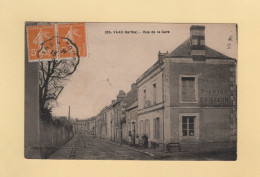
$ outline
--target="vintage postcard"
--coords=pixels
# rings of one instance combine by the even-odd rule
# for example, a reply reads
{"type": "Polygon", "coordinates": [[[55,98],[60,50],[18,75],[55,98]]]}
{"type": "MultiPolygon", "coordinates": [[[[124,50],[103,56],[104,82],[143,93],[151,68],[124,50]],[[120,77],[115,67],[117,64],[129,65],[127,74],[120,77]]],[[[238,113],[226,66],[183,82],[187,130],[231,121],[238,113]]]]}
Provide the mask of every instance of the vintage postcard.
{"type": "Polygon", "coordinates": [[[233,161],[237,159],[237,54],[238,26],[234,24],[213,24],[137,23],[87,23],[25,22],[25,145],[24,150],[26,159],[71,159],[104,160],[203,160],[233,161]]]}

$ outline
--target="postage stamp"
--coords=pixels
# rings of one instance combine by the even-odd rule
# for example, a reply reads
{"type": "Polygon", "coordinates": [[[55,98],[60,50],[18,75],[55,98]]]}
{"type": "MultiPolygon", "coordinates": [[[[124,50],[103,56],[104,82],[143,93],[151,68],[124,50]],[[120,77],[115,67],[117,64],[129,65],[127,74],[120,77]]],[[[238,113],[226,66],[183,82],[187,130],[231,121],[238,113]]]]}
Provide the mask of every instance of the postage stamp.
{"type": "Polygon", "coordinates": [[[26,31],[27,29],[27,44],[29,60],[30,62],[42,60],[65,59],[72,59],[84,57],[87,57],[87,50],[86,31],[86,27],[85,23],[63,23],[59,24],[52,24],[36,26],[27,26],[26,31]]]}

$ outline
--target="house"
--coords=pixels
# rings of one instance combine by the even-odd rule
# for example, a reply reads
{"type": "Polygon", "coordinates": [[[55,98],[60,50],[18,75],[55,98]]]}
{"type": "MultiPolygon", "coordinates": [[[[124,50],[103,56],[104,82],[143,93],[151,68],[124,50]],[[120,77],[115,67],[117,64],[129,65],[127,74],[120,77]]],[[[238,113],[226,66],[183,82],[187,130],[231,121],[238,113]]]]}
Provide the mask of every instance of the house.
{"type": "Polygon", "coordinates": [[[112,106],[111,104],[112,112],[111,116],[112,134],[112,140],[117,141],[121,141],[122,137],[122,120],[124,117],[123,110],[124,112],[124,102],[122,102],[125,96],[125,92],[122,90],[120,90],[117,96],[117,99],[112,101],[112,106]]]}
{"type": "Polygon", "coordinates": [[[190,37],[174,50],[169,53],[158,53],[158,61],[137,79],[138,95],[138,133],[141,137],[143,134],[148,136],[149,147],[168,150],[175,150],[174,146],[179,146],[183,150],[204,150],[236,147],[236,59],[231,58],[205,45],[205,26],[194,25],[190,27],[190,37]]]}
{"type": "Polygon", "coordinates": [[[95,127],[95,135],[100,138],[102,138],[102,134],[103,120],[103,115],[101,112],[96,116],[95,117],[96,122],[95,127]]]}
{"type": "Polygon", "coordinates": [[[131,86],[131,90],[127,93],[125,97],[122,101],[123,105],[124,105],[123,110],[122,119],[121,124],[122,122],[122,139],[129,143],[134,144],[136,144],[136,138],[138,138],[137,130],[138,128],[138,123],[137,118],[138,120],[137,113],[138,104],[137,95],[137,87],[136,83],[133,83],[131,86]]]}
{"type": "Polygon", "coordinates": [[[107,106],[105,112],[104,110],[104,115],[106,118],[106,125],[107,123],[106,128],[107,126],[106,131],[107,129],[106,133],[106,137],[104,138],[111,140],[115,139],[113,137],[114,133],[113,132],[114,127],[113,129],[113,119],[114,113],[112,107],[112,105],[115,101],[114,99],[111,104],[111,105],[107,106]]]}

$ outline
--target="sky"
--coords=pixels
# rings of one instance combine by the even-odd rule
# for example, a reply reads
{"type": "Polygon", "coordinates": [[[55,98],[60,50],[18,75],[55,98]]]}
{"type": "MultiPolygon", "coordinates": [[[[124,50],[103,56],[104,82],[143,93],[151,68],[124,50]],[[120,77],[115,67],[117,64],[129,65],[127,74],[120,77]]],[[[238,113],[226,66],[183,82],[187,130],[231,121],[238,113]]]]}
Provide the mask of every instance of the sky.
{"type": "MultiPolygon", "coordinates": [[[[191,24],[174,24],[152,23],[87,23],[86,26],[88,58],[81,58],[80,63],[76,71],[70,78],[58,99],[58,104],[53,110],[54,116],[67,116],[70,104],[72,118],[85,119],[89,118],[98,114],[104,107],[109,105],[114,98],[115,100],[119,90],[123,90],[127,93],[130,89],[132,84],[151,66],[158,60],[158,52],[171,52],[189,37],[191,24]],[[114,31],[138,31],[135,33],[114,33],[114,31]],[[150,32],[155,30],[155,34],[150,32]],[[109,31],[112,33],[105,33],[109,31]]],[[[205,41],[206,45],[232,58],[237,58],[237,37],[235,24],[198,24],[205,26],[205,41]],[[229,41],[230,36],[232,36],[232,41],[229,41]]]]}

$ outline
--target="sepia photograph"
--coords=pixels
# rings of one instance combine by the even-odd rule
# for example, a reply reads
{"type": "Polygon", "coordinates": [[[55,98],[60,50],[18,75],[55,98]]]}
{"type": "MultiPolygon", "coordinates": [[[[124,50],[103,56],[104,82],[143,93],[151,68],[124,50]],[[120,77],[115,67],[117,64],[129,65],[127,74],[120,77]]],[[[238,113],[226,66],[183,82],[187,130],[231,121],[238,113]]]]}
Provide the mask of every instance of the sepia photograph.
{"type": "Polygon", "coordinates": [[[100,23],[80,22],[76,23],[44,22],[25,22],[25,108],[24,131],[24,158],[29,159],[124,160],[184,161],[237,161],[237,57],[238,25],[233,23],[138,23],[100,23]]]}

